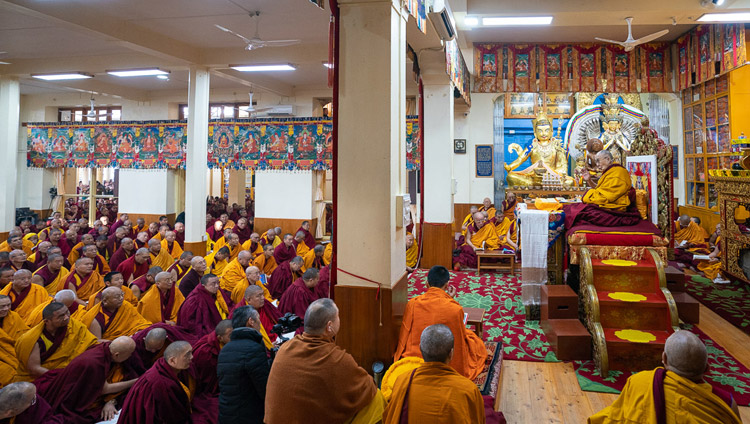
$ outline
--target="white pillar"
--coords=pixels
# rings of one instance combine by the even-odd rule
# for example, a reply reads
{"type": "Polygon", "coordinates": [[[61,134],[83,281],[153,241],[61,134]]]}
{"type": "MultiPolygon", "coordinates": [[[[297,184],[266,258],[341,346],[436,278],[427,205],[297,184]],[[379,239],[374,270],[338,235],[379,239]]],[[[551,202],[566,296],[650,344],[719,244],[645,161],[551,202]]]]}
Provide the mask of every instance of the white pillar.
{"type": "Polygon", "coordinates": [[[441,84],[424,84],[424,127],[422,131],[424,138],[424,160],[423,167],[425,186],[425,214],[424,218],[426,223],[453,223],[452,163],[454,124],[454,107],[453,86],[449,81],[441,84]]]}
{"type": "Polygon", "coordinates": [[[198,242],[205,241],[205,224],[207,187],[206,183],[207,163],[207,153],[209,106],[210,75],[207,69],[191,65],[189,73],[188,114],[186,168],[185,213],[185,243],[197,243],[192,248],[196,254],[202,253],[198,242]]]}
{"type": "Polygon", "coordinates": [[[0,175],[2,179],[0,186],[0,236],[7,236],[7,232],[15,225],[15,215],[17,172],[18,168],[16,164],[19,141],[20,119],[20,91],[18,78],[3,76],[0,79],[0,175]]]}

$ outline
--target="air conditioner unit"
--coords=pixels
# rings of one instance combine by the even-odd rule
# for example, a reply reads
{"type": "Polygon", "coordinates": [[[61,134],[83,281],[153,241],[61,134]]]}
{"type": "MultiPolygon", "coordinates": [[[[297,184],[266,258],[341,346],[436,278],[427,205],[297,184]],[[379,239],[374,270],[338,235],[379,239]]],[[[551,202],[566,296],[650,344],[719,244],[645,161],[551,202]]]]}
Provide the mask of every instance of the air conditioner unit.
{"type": "Polygon", "coordinates": [[[432,12],[428,13],[431,22],[441,40],[446,41],[453,40],[457,34],[453,22],[453,17],[447,2],[440,2],[436,1],[432,9],[432,12]],[[444,3],[441,5],[438,3],[444,3]]]}
{"type": "Polygon", "coordinates": [[[266,112],[268,116],[293,116],[295,111],[294,105],[276,105],[266,112]]]}

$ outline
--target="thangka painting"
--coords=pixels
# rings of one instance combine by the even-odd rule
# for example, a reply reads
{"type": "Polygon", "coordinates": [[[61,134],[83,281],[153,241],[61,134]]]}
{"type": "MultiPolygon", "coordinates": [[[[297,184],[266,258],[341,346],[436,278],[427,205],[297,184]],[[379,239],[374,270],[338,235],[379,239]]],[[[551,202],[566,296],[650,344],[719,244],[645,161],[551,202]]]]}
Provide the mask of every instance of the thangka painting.
{"type": "Polygon", "coordinates": [[[644,156],[630,156],[626,158],[626,168],[631,176],[632,184],[636,191],[644,190],[648,200],[648,215],[654,225],[659,225],[658,219],[657,178],[656,155],[646,155],[644,156]]]}
{"type": "Polygon", "coordinates": [[[405,6],[410,15],[412,15],[415,19],[417,27],[424,33],[426,33],[426,17],[425,0],[405,0],[405,6]]]}
{"type": "Polygon", "coordinates": [[[421,158],[419,148],[421,133],[419,125],[419,121],[416,116],[408,116],[406,123],[406,160],[407,170],[415,170],[421,168],[421,158]]]}

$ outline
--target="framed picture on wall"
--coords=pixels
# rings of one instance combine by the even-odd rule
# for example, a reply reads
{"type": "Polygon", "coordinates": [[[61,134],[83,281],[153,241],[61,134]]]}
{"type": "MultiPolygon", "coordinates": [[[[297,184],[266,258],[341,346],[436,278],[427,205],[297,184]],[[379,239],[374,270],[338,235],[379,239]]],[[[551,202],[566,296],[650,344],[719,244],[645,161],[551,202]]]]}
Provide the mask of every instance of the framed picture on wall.
{"type": "Polygon", "coordinates": [[[475,160],[476,177],[493,177],[494,175],[493,153],[494,145],[476,145],[475,160]]]}
{"type": "Polygon", "coordinates": [[[673,178],[675,179],[679,179],[679,146],[676,145],[672,145],[673,155],[673,160],[672,164],[673,170],[673,178]]]}
{"type": "Polygon", "coordinates": [[[466,152],[466,139],[454,139],[454,153],[461,154],[465,154],[466,152]]]}

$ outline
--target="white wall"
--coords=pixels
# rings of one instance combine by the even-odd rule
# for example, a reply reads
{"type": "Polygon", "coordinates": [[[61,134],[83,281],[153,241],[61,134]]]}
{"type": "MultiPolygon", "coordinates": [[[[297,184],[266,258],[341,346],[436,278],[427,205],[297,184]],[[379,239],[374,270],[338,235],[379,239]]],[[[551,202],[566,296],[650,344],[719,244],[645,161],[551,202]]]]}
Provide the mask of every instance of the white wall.
{"type": "Polygon", "coordinates": [[[670,144],[678,146],[679,160],[678,159],[679,179],[673,179],[674,195],[678,200],[678,205],[684,205],[686,201],[685,194],[685,156],[683,140],[683,124],[682,103],[680,96],[668,95],[670,101],[669,105],[670,125],[670,144]]]}
{"type": "Polygon", "coordinates": [[[485,197],[494,198],[494,178],[475,178],[475,146],[482,144],[494,144],[493,135],[494,117],[493,119],[494,100],[499,94],[471,93],[472,107],[466,112],[460,109],[455,115],[454,126],[454,138],[467,139],[466,154],[453,154],[453,171],[454,177],[457,181],[457,192],[454,197],[454,203],[465,203],[480,204],[485,197]]]}
{"type": "Polygon", "coordinates": [[[257,171],[255,185],[255,216],[261,218],[298,219],[313,219],[314,180],[312,171],[291,172],[287,171],[257,171]]]}
{"type": "Polygon", "coordinates": [[[175,213],[175,200],[176,172],[168,170],[146,170],[120,169],[119,174],[119,210],[125,213],[158,214],[164,214],[175,213]]]}

